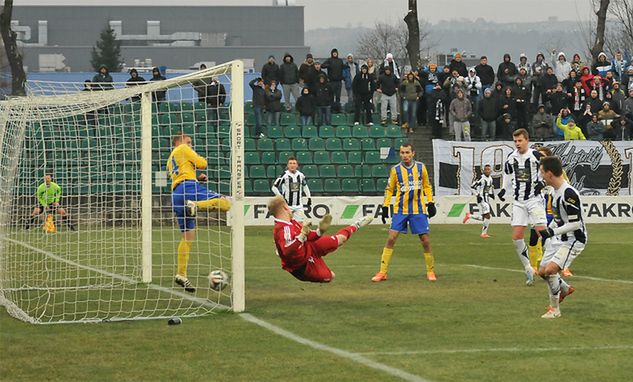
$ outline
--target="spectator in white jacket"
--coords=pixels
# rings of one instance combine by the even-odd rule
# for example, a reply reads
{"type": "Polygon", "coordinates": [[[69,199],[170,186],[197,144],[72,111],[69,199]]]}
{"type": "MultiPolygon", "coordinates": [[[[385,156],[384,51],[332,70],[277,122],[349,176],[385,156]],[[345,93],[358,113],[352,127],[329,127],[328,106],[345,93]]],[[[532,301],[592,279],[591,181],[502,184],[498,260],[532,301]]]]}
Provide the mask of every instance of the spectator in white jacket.
{"type": "Polygon", "coordinates": [[[571,64],[567,62],[565,54],[563,52],[559,52],[555,59],[556,50],[552,50],[552,64],[554,69],[554,73],[557,77],[558,81],[562,83],[566,79],[567,79],[572,69],[571,64]]]}
{"type": "Polygon", "coordinates": [[[478,109],[479,102],[481,98],[482,94],[482,84],[480,79],[477,75],[474,67],[469,69],[468,74],[465,80],[466,82],[466,87],[468,96],[473,106],[472,110],[476,112],[478,109]]]}

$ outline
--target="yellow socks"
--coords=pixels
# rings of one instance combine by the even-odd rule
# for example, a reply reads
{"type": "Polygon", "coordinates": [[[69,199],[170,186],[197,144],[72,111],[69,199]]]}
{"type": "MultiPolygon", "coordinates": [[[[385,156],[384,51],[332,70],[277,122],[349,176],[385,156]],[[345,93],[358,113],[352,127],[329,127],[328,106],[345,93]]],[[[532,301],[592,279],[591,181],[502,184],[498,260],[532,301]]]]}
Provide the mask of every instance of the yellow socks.
{"type": "Polygon", "coordinates": [[[530,264],[533,268],[538,270],[539,264],[542,259],[543,255],[543,252],[542,243],[540,239],[535,246],[529,246],[528,249],[528,253],[530,264]]]}
{"type": "Polygon", "coordinates": [[[192,242],[182,238],[178,246],[177,272],[178,275],[185,277],[187,276],[187,267],[190,253],[192,246],[192,242]]]}
{"type": "Polygon", "coordinates": [[[389,265],[390,260],[393,253],[393,248],[385,248],[387,247],[383,248],[383,252],[381,257],[380,272],[380,273],[385,274],[387,273],[389,265]]]}
{"type": "Polygon", "coordinates": [[[427,273],[432,272],[434,272],[434,258],[432,254],[433,253],[429,253],[425,252],[424,255],[425,262],[426,266],[427,273]]]}
{"type": "Polygon", "coordinates": [[[229,200],[222,198],[209,199],[211,200],[199,201],[195,203],[199,209],[206,210],[218,209],[222,211],[227,211],[231,209],[231,204],[229,200]]]}

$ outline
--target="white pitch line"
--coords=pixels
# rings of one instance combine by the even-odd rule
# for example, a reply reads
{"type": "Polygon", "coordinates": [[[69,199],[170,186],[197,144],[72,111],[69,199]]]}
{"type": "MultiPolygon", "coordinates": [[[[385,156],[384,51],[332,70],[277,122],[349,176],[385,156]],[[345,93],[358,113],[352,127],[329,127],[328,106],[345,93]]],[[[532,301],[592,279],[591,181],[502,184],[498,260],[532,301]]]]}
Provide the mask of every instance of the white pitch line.
{"type": "Polygon", "coordinates": [[[418,376],[397,368],[392,367],[368,358],[358,353],[350,352],[323,344],[302,337],[247,313],[243,313],[238,315],[243,319],[270,331],[277,335],[314,349],[331,353],[341,358],[347,359],[373,369],[378,370],[390,375],[406,381],[417,382],[430,382],[418,376]]]}
{"type": "Polygon", "coordinates": [[[357,354],[372,356],[373,355],[419,355],[450,354],[484,353],[489,352],[514,352],[518,353],[523,352],[550,352],[589,351],[622,350],[633,350],[633,345],[612,345],[608,346],[581,346],[559,347],[525,348],[512,347],[506,348],[485,348],[463,349],[447,349],[427,350],[395,351],[373,352],[362,352],[357,354]]]}
{"type": "MultiPolygon", "coordinates": [[[[633,280],[610,279],[597,277],[578,275],[574,275],[573,278],[576,279],[585,279],[594,281],[607,282],[627,284],[633,284],[633,280]]],[[[451,264],[454,266],[470,267],[471,268],[491,270],[499,270],[518,273],[524,273],[523,270],[495,267],[485,266],[470,264],[451,264]]]]}

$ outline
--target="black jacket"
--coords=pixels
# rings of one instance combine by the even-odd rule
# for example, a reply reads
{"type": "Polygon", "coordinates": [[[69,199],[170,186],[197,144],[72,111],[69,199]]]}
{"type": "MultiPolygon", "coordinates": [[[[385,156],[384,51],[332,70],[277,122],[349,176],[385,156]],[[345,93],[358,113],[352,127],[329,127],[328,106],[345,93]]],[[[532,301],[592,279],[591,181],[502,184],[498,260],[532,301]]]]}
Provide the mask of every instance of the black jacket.
{"type": "Polygon", "coordinates": [[[500,104],[500,114],[509,113],[513,121],[517,118],[516,100],[513,96],[509,98],[505,95],[501,97],[500,104]]]}
{"type": "Polygon", "coordinates": [[[493,68],[489,65],[484,65],[479,64],[475,68],[476,73],[480,78],[482,85],[488,85],[492,86],[494,84],[495,78],[495,74],[493,68]]]}
{"type": "Polygon", "coordinates": [[[510,62],[512,61],[507,62],[503,61],[505,62],[500,63],[498,67],[497,74],[498,80],[507,85],[512,83],[514,78],[517,74],[517,69],[514,63],[510,62]],[[508,69],[508,73],[505,73],[505,69],[508,69]]]}
{"type": "Polygon", "coordinates": [[[282,109],[281,102],[282,94],[278,87],[273,90],[272,88],[265,92],[265,98],[266,110],[270,112],[280,112],[282,109]]]}
{"type": "Polygon", "coordinates": [[[390,75],[382,74],[378,77],[377,88],[381,90],[384,95],[390,96],[396,93],[396,91],[398,88],[398,80],[393,73],[388,74],[390,75]]]}
{"type": "Polygon", "coordinates": [[[333,95],[333,91],[329,83],[325,82],[326,83],[319,83],[316,89],[316,106],[331,106],[334,99],[333,95]]]}
{"type": "Polygon", "coordinates": [[[280,69],[278,64],[276,63],[272,63],[272,64],[267,62],[262,68],[261,72],[262,80],[263,78],[265,84],[269,84],[273,80],[277,81],[279,84],[280,73],[280,69]]]}
{"type": "Polygon", "coordinates": [[[558,82],[558,81],[557,77],[553,74],[549,74],[545,73],[540,77],[539,82],[539,87],[544,90],[551,89],[555,88],[558,82]]]}
{"type": "Polygon", "coordinates": [[[450,71],[457,70],[458,74],[464,77],[468,76],[468,73],[467,68],[464,62],[462,61],[457,61],[455,59],[451,60],[451,61],[449,65],[450,71]]]}
{"type": "Polygon", "coordinates": [[[331,57],[326,60],[321,64],[322,68],[327,69],[329,81],[343,81],[343,72],[344,62],[338,56],[333,58],[333,54],[335,51],[338,52],[335,48],[331,52],[331,57]]]}
{"type": "Polygon", "coordinates": [[[352,84],[353,94],[364,99],[370,99],[374,93],[376,85],[373,76],[368,74],[364,74],[361,72],[354,77],[352,84]]]}
{"type": "Polygon", "coordinates": [[[569,107],[569,98],[566,93],[562,92],[555,92],[550,95],[551,111],[550,109],[551,114],[556,115],[561,111],[559,110],[569,107]]]}
{"type": "Polygon", "coordinates": [[[206,100],[207,106],[215,108],[224,104],[226,98],[226,94],[225,87],[221,84],[215,81],[207,86],[206,100]]]}
{"type": "Polygon", "coordinates": [[[316,101],[314,96],[310,92],[308,95],[302,94],[296,102],[296,108],[300,115],[305,116],[310,116],[314,115],[316,108],[316,101]]]}
{"type": "Polygon", "coordinates": [[[482,119],[487,122],[491,122],[496,120],[499,115],[499,106],[497,98],[492,95],[488,98],[484,96],[482,100],[481,100],[479,104],[478,113],[482,119]]]}
{"type": "Polygon", "coordinates": [[[284,56],[284,60],[280,68],[279,77],[280,75],[280,80],[281,84],[293,84],[298,83],[299,79],[299,72],[293,58],[289,53],[284,56]],[[290,62],[286,62],[286,57],[290,57],[290,62]]]}
{"type": "Polygon", "coordinates": [[[253,95],[252,96],[252,102],[254,107],[258,107],[262,108],[265,107],[266,103],[266,98],[265,89],[261,87],[256,85],[256,80],[258,79],[254,79],[249,82],[249,86],[251,87],[253,95]]]}
{"type": "Polygon", "coordinates": [[[322,75],[326,77],[327,79],[327,74],[322,70],[318,70],[318,71],[313,67],[315,66],[311,66],[308,71],[308,73],[305,82],[305,86],[309,87],[310,91],[313,95],[316,93],[317,88],[319,84],[319,77],[322,75]]]}

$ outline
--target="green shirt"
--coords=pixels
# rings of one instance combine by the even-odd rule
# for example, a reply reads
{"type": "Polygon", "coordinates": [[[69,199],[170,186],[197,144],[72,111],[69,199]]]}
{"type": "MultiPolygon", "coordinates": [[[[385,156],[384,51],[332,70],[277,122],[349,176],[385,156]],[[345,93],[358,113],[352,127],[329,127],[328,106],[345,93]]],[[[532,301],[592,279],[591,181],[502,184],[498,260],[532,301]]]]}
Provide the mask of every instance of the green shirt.
{"type": "Polygon", "coordinates": [[[42,206],[46,207],[52,204],[52,203],[59,202],[61,197],[62,192],[60,187],[56,183],[52,182],[47,187],[47,183],[42,183],[37,189],[36,195],[39,202],[42,206]]]}

